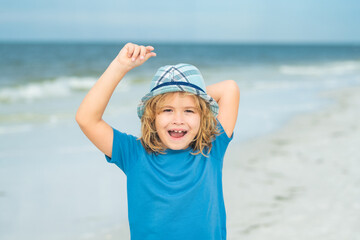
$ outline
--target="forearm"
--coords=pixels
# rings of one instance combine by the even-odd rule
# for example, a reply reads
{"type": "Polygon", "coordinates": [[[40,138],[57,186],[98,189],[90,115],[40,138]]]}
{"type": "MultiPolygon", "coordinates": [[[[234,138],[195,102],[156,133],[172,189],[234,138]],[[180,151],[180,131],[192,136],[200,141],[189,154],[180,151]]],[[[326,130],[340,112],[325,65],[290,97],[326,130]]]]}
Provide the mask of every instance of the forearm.
{"type": "Polygon", "coordinates": [[[76,121],[80,124],[84,125],[88,124],[95,123],[101,120],[105,110],[112,95],[116,87],[128,71],[118,62],[115,59],[108,67],[106,70],[91,89],[85,97],[77,111],[76,117],[76,121]]]}

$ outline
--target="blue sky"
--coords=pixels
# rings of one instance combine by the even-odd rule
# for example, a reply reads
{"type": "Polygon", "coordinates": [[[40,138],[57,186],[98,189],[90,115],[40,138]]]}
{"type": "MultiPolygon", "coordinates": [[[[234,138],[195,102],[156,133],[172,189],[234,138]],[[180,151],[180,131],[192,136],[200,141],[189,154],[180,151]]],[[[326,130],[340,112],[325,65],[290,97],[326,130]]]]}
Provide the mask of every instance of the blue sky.
{"type": "Polygon", "coordinates": [[[87,0],[1,0],[0,7],[0,40],[15,40],[88,41],[149,41],[232,42],[329,42],[333,43],[352,42],[360,43],[360,0],[225,0],[221,1],[203,0],[183,0],[179,1],[163,0],[140,0],[136,1],[114,0],[91,1],[87,0]]]}

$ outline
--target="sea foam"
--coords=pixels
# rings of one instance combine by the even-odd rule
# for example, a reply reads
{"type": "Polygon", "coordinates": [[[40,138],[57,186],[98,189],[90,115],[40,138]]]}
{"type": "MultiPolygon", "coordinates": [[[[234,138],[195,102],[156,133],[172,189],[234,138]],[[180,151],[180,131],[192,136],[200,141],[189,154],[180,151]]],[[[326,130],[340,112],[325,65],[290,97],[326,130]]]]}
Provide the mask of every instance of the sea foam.
{"type": "MultiPolygon", "coordinates": [[[[25,84],[7,87],[0,89],[0,102],[6,103],[21,102],[21,101],[30,102],[37,100],[53,98],[60,98],[67,97],[72,94],[81,91],[86,92],[90,90],[92,86],[97,82],[97,78],[89,77],[60,77],[54,80],[47,80],[39,82],[33,82],[25,84]]],[[[122,83],[119,90],[126,91],[127,85],[122,83]]]]}

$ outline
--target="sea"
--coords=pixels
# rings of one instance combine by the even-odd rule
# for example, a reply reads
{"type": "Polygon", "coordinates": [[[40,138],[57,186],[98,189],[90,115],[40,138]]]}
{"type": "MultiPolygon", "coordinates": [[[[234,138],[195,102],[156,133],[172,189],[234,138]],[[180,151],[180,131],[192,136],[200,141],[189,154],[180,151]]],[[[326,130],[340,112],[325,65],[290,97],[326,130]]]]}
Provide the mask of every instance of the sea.
{"type": "MultiPolygon", "coordinates": [[[[126,176],[114,165],[107,163],[103,154],[93,146],[81,131],[75,120],[75,114],[82,100],[125,43],[121,42],[88,43],[74,42],[1,42],[0,47],[0,240],[31,239],[113,239],[115,231],[128,240],[126,185],[126,176]]],[[[160,66],[181,63],[191,63],[199,68],[207,85],[232,78],[239,84],[241,94],[238,120],[234,132],[233,144],[242,144],[278,130],[297,115],[317,111],[331,106],[333,100],[322,97],[320,93],[360,85],[360,44],[279,44],[163,43],[150,43],[158,55],[127,74],[117,87],[104,114],[104,120],[117,129],[138,136],[140,132],[140,121],[135,112],[141,97],[149,91],[149,85],[153,75],[160,66]]]]}

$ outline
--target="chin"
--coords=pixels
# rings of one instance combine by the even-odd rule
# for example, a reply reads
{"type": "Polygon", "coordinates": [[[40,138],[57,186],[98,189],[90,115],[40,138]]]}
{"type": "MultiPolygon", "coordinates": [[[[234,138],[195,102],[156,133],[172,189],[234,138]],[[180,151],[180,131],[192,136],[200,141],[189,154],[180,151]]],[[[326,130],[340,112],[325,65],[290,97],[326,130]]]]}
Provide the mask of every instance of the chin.
{"type": "Polygon", "coordinates": [[[174,150],[181,150],[186,149],[191,146],[189,145],[191,144],[179,144],[169,143],[164,145],[169,149],[174,150]]]}
{"type": "Polygon", "coordinates": [[[189,145],[187,146],[168,146],[169,149],[174,150],[181,150],[185,149],[189,147],[189,145]]]}

